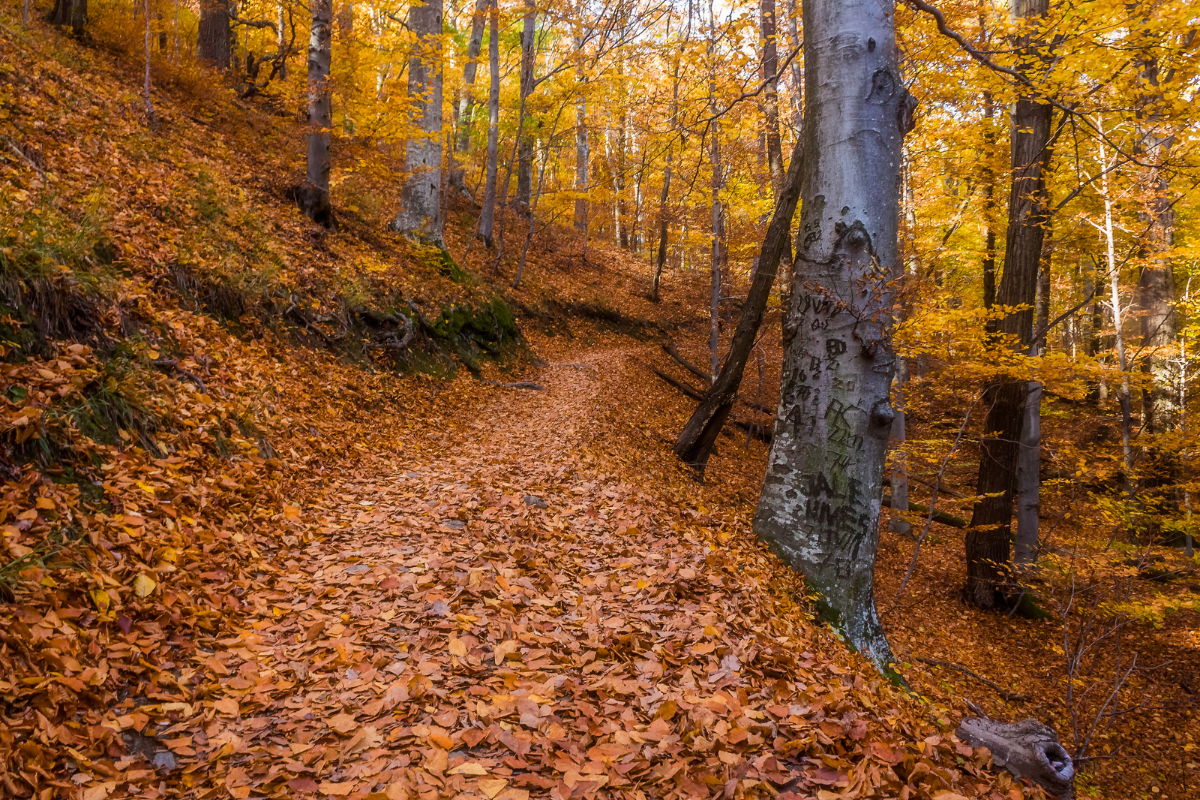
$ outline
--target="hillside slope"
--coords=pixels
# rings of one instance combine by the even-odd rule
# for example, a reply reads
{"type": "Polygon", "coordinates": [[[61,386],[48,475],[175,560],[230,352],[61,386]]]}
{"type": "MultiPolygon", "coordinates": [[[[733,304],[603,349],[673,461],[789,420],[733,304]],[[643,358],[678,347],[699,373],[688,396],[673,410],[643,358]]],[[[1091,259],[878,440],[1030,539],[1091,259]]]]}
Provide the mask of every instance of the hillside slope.
{"type": "MultiPolygon", "coordinates": [[[[648,303],[639,265],[600,246],[581,260],[568,233],[551,229],[536,237],[526,287],[515,293],[467,250],[474,211],[456,206],[447,234],[460,268],[382,231],[381,219],[342,206],[336,233],[311,226],[287,200],[300,146],[296,128],[227,96],[204,75],[172,74],[152,127],[139,112],[137,63],[41,29],[21,30],[8,19],[0,29],[0,293],[3,304],[0,536],[0,783],[10,797],[374,797],[679,796],[956,797],[1023,791],[986,769],[988,756],[953,742],[946,711],[896,692],[810,619],[800,583],[751,538],[729,499],[694,483],[648,431],[659,412],[640,367],[662,333],[691,326],[686,305],[648,303]],[[503,389],[503,373],[541,383],[545,391],[503,389]]],[[[701,293],[679,275],[671,294],[701,293]]]]}

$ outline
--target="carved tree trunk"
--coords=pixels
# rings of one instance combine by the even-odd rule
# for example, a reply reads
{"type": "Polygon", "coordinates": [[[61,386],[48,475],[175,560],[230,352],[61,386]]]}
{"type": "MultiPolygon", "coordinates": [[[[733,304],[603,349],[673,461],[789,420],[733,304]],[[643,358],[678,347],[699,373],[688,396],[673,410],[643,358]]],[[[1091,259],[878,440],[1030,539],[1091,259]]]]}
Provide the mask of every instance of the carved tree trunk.
{"type": "Polygon", "coordinates": [[[754,521],[754,531],[822,597],[821,610],[854,647],[865,653],[881,671],[889,671],[892,655],[876,612],[873,591],[883,472],[888,437],[894,414],[888,398],[895,358],[891,346],[891,281],[896,261],[902,139],[911,126],[912,100],[899,73],[892,0],[847,4],[837,0],[804,0],[805,105],[801,219],[790,304],[784,323],[784,363],[779,406],[764,484],[754,521]]]}
{"type": "MultiPolygon", "coordinates": [[[[1026,381],[1007,379],[988,387],[989,409],[985,421],[977,488],[980,499],[975,505],[971,526],[966,535],[967,597],[984,609],[1005,604],[1009,590],[1013,502],[1022,425],[1028,392],[1026,381]]],[[[1047,217],[1047,196],[1045,170],[1050,154],[1051,106],[1035,97],[1020,97],[1016,102],[1011,121],[1011,153],[1012,175],[1004,266],[995,302],[1003,306],[1024,308],[1002,319],[998,331],[1010,338],[1019,352],[1027,352],[1033,336],[1033,305],[1047,217]]],[[[1013,16],[1031,21],[1046,16],[1049,0],[1012,0],[1013,16]]],[[[1028,40],[1019,43],[1031,58],[1037,54],[1036,43],[1028,40]]]]}
{"type": "Polygon", "coordinates": [[[491,248],[493,242],[498,166],[498,133],[500,87],[499,64],[499,43],[498,0],[489,0],[489,78],[490,82],[488,107],[489,120],[485,186],[483,207],[480,215],[478,236],[491,248]]]}
{"type": "Polygon", "coordinates": [[[1051,729],[1032,718],[1015,723],[1004,723],[977,717],[964,719],[956,731],[956,736],[962,741],[974,747],[986,747],[991,751],[994,763],[1005,768],[1016,777],[1029,779],[1061,800],[1071,800],[1074,796],[1074,768],[1072,759],[1059,742],[1057,734],[1051,729]]]}
{"type": "Polygon", "coordinates": [[[391,227],[420,241],[443,247],[441,198],[442,152],[442,62],[441,45],[442,23],[442,0],[429,0],[423,4],[418,0],[409,11],[409,26],[418,39],[409,63],[408,93],[420,134],[410,137],[407,143],[406,160],[407,177],[401,191],[401,207],[391,227]]]}
{"type": "Polygon", "coordinates": [[[308,112],[309,131],[307,135],[307,169],[306,180],[301,193],[301,208],[312,221],[329,227],[333,222],[330,198],[330,176],[331,162],[330,149],[332,117],[332,107],[329,80],[331,65],[332,0],[313,0],[309,53],[307,85],[309,105],[308,112]]]}
{"type": "Polygon", "coordinates": [[[780,261],[787,246],[789,231],[799,197],[801,168],[803,163],[803,142],[797,140],[792,156],[792,160],[767,231],[759,258],[759,267],[754,276],[724,363],[716,381],[699,404],[680,433],[674,448],[676,454],[686,463],[698,470],[703,471],[718,436],[730,413],[743,376],[745,366],[755,341],[780,261]]]}

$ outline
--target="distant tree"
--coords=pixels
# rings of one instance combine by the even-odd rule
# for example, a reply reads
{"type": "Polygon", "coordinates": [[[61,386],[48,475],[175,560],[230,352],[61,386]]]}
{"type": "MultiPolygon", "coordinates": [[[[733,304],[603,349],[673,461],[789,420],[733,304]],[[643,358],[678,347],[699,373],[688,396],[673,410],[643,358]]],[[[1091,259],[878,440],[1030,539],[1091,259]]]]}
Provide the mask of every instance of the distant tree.
{"type": "Polygon", "coordinates": [[[417,38],[409,61],[408,94],[417,131],[408,137],[406,155],[406,176],[401,195],[401,207],[391,227],[422,242],[443,246],[441,201],[442,149],[442,56],[441,41],[443,9],[441,0],[431,0],[410,6],[408,26],[417,38]]]}
{"type": "Polygon", "coordinates": [[[329,84],[332,44],[332,0],[313,0],[307,83],[308,96],[307,175],[301,194],[301,205],[306,215],[319,224],[331,226],[333,222],[330,193],[332,102],[329,84]]]}
{"type": "MultiPolygon", "coordinates": [[[[231,67],[234,44],[234,38],[232,30],[229,0],[200,0],[200,15],[197,38],[198,57],[202,62],[222,70],[227,70],[231,67]]],[[[87,0],[76,0],[81,3],[87,0]]]]}
{"type": "Polygon", "coordinates": [[[70,26],[73,33],[77,36],[81,35],[88,18],[87,0],[56,0],[51,19],[52,24],[60,26],[70,26]]]}

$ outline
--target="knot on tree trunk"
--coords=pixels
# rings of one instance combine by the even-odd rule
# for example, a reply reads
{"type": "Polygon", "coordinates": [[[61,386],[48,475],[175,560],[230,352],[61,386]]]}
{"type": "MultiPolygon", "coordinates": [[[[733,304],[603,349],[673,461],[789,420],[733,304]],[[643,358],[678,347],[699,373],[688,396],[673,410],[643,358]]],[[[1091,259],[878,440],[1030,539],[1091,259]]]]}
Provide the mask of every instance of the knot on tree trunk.
{"type": "Polygon", "coordinates": [[[1074,794],[1073,784],[1075,773],[1072,758],[1061,745],[1054,730],[1032,718],[1014,723],[1004,723],[984,718],[965,718],[956,731],[956,737],[973,747],[986,747],[991,751],[994,762],[1019,778],[1027,778],[1062,800],[1073,800],[1074,794]]]}

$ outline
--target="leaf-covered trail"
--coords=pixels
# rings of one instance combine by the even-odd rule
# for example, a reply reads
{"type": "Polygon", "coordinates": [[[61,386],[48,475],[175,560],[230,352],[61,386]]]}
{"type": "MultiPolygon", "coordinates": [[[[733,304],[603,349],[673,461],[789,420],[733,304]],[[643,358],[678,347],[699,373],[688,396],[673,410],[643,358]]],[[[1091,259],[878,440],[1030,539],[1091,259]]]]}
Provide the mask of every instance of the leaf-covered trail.
{"type": "Polygon", "coordinates": [[[570,355],[570,362],[548,365],[535,377],[548,391],[485,390],[479,402],[437,427],[413,432],[414,446],[388,459],[370,459],[353,473],[326,480],[324,500],[300,511],[317,535],[281,558],[268,589],[254,593],[250,625],[204,664],[220,679],[201,725],[189,719],[157,735],[185,761],[186,784],[243,797],[311,792],[341,797],[444,797],[721,796],[895,796],[908,784],[916,797],[947,790],[974,795],[997,787],[968,748],[956,753],[910,703],[852,664],[831,638],[805,622],[796,583],[751,543],[717,549],[698,512],[665,503],[605,473],[589,447],[607,434],[596,426],[601,410],[636,388],[628,351],[606,349],[570,355]]]}

